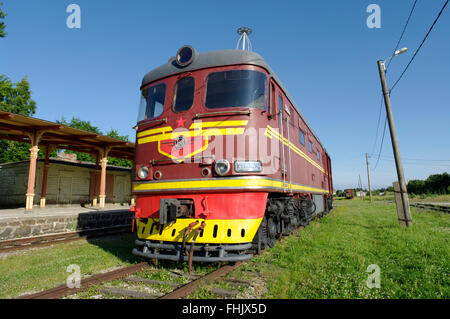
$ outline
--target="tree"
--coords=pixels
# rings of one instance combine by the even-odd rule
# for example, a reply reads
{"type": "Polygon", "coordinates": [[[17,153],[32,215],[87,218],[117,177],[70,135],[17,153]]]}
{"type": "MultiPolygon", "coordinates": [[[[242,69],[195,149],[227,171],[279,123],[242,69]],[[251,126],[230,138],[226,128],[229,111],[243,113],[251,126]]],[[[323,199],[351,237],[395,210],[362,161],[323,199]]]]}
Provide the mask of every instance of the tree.
{"type": "Polygon", "coordinates": [[[407,188],[408,192],[414,194],[418,195],[423,194],[443,194],[450,193],[450,176],[446,171],[442,174],[433,174],[429,176],[426,180],[412,180],[408,182],[407,188]]]}
{"type": "Polygon", "coordinates": [[[31,97],[30,85],[28,81],[26,75],[22,80],[15,84],[5,75],[0,75],[0,110],[26,116],[32,116],[36,111],[36,103],[31,97]]]}
{"type": "Polygon", "coordinates": [[[411,193],[416,195],[425,193],[425,189],[426,189],[425,185],[425,181],[421,180],[410,180],[407,185],[407,189],[408,193],[411,193]]]}
{"type": "MultiPolygon", "coordinates": [[[[57,123],[83,130],[102,135],[104,134],[99,128],[93,125],[89,121],[85,121],[75,117],[72,117],[71,121],[67,122],[63,117],[60,121],[56,121],[57,123]]],[[[79,152],[67,150],[66,153],[73,153],[77,154],[77,159],[82,161],[91,162],[95,163],[96,160],[94,156],[90,154],[79,152]]],[[[130,161],[123,159],[108,157],[108,164],[111,165],[130,167],[132,166],[130,161]]],[[[120,136],[117,130],[111,129],[106,135],[113,138],[128,142],[128,136],[120,136]]]]}
{"type": "Polygon", "coordinates": [[[429,176],[425,182],[425,184],[427,192],[438,194],[446,194],[447,190],[450,185],[450,175],[446,172],[442,174],[434,174],[429,176]]]}
{"type": "MultiPolygon", "coordinates": [[[[22,115],[27,116],[32,116],[36,111],[36,102],[31,97],[30,85],[26,77],[17,83],[16,84],[12,83],[10,79],[4,75],[0,75],[0,110],[22,115]]],[[[4,140],[0,140],[0,163],[28,160],[30,156],[30,145],[26,143],[4,140]]],[[[38,152],[40,158],[44,156],[42,152],[38,152]]]]}
{"type": "MultiPolygon", "coordinates": [[[[14,162],[18,161],[29,160],[30,158],[30,145],[26,143],[12,141],[4,140],[0,140],[0,163],[14,162]]],[[[40,157],[44,156],[41,150],[38,155],[40,157]]]]}
{"type": "Polygon", "coordinates": [[[345,192],[341,190],[337,190],[336,192],[336,196],[339,197],[341,197],[345,196],[345,192]]]}
{"type": "MultiPolygon", "coordinates": [[[[98,134],[102,134],[102,133],[98,127],[94,126],[88,121],[84,121],[78,118],[74,117],[72,117],[71,121],[67,122],[63,116],[62,118],[59,122],[57,119],[56,123],[82,130],[83,130],[98,134]]],[[[73,153],[77,154],[77,160],[88,162],[93,162],[94,164],[96,160],[94,156],[90,154],[86,153],[67,150],[64,152],[69,153],[73,153]]]]}
{"type": "MultiPolygon", "coordinates": [[[[5,26],[4,22],[0,22],[0,37],[5,37],[7,33],[4,32],[5,26]]],[[[0,7],[0,19],[4,19],[5,18],[7,14],[2,11],[0,7]]],[[[2,1],[1,3],[0,1],[0,6],[3,5],[2,1]]]]}
{"type": "MultiPolygon", "coordinates": [[[[126,167],[130,167],[133,165],[132,164],[129,160],[116,158],[112,157],[108,157],[108,164],[118,166],[126,167]]],[[[111,128],[111,129],[106,135],[113,138],[128,142],[129,140],[128,136],[120,136],[118,133],[118,131],[111,128]]]]}
{"type": "Polygon", "coordinates": [[[101,130],[97,127],[92,125],[89,121],[85,121],[75,117],[72,117],[71,121],[67,122],[63,116],[62,118],[59,122],[57,119],[56,123],[63,124],[61,125],[69,126],[74,128],[91,132],[98,134],[102,134],[101,130]]]}

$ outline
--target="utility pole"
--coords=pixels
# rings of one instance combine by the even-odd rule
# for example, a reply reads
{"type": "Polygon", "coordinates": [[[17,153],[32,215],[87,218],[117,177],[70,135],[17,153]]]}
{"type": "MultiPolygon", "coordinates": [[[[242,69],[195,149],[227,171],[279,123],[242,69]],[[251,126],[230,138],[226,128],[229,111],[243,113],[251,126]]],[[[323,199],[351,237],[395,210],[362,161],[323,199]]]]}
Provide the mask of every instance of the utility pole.
{"type": "Polygon", "coordinates": [[[360,195],[362,195],[364,201],[365,197],[362,184],[360,174],[358,174],[359,179],[358,180],[358,186],[360,191],[360,195]]]}
{"type": "Polygon", "coordinates": [[[397,202],[397,208],[400,226],[412,226],[412,221],[409,204],[407,191],[401,159],[398,145],[398,141],[397,136],[390,100],[389,92],[386,81],[385,73],[385,69],[383,61],[379,60],[377,61],[379,72],[380,78],[384,99],[386,111],[390,132],[391,139],[395,161],[398,179],[400,196],[401,200],[401,206],[400,208],[397,202]]]}
{"type": "Polygon", "coordinates": [[[372,197],[371,188],[370,179],[369,166],[368,159],[368,155],[366,152],[366,164],[367,168],[368,182],[369,193],[370,197],[370,201],[372,202],[372,197]]]}

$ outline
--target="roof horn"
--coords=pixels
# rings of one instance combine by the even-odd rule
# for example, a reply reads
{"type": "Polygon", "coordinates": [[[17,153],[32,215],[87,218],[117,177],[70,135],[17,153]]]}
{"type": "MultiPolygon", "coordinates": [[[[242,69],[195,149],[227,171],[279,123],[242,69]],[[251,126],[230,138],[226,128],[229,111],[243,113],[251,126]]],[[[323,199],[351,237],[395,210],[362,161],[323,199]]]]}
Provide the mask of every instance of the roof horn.
{"type": "Polygon", "coordinates": [[[252,48],[250,40],[248,36],[252,33],[252,29],[248,27],[240,27],[237,31],[237,32],[240,36],[240,37],[237,44],[236,49],[252,51],[252,48]],[[240,43],[242,43],[240,49],[239,47],[240,43]]]}

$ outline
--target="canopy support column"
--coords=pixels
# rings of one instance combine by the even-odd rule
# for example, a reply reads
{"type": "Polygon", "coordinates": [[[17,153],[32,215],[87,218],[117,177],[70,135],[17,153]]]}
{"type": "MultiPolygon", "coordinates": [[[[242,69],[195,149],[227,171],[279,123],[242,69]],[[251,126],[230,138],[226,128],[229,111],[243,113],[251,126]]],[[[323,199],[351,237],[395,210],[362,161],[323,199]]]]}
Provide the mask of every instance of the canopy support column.
{"type": "Polygon", "coordinates": [[[94,207],[96,207],[98,202],[98,198],[99,194],[98,193],[99,175],[99,159],[100,155],[101,154],[97,153],[96,158],[96,163],[95,165],[93,177],[94,177],[94,185],[92,205],[94,207]]]}
{"type": "Polygon", "coordinates": [[[107,161],[108,163],[107,156],[108,154],[111,149],[111,147],[105,147],[100,152],[102,157],[101,162],[101,168],[100,185],[99,204],[99,208],[104,208],[105,206],[106,192],[106,175],[107,161]]]}
{"type": "Polygon", "coordinates": [[[45,208],[46,204],[46,200],[47,182],[48,176],[49,162],[49,158],[50,154],[55,148],[54,146],[49,144],[46,148],[45,155],[44,166],[42,184],[41,192],[40,205],[41,208],[45,208]]]}
{"type": "Polygon", "coordinates": [[[33,203],[35,194],[34,193],[35,189],[36,167],[37,159],[39,150],[38,145],[40,139],[44,133],[44,131],[36,131],[32,133],[28,133],[30,140],[31,145],[30,152],[30,159],[28,179],[27,189],[26,196],[26,210],[31,211],[33,207],[33,203]]]}

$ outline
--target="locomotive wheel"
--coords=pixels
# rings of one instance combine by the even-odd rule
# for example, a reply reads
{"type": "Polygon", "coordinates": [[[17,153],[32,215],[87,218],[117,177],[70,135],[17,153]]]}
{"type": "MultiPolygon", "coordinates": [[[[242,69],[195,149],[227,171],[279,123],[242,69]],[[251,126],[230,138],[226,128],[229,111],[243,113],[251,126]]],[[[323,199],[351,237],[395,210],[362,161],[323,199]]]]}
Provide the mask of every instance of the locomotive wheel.
{"type": "Polygon", "coordinates": [[[274,233],[274,231],[276,235],[276,225],[271,218],[268,219],[264,217],[256,234],[253,241],[253,249],[259,254],[268,247],[273,247],[275,243],[276,239],[274,233]]]}
{"type": "Polygon", "coordinates": [[[253,252],[259,255],[265,247],[264,246],[263,240],[262,229],[261,224],[252,242],[252,248],[253,252]]]}
{"type": "Polygon", "coordinates": [[[314,214],[316,210],[316,205],[314,201],[311,201],[311,207],[315,207],[312,209],[311,208],[311,213],[308,212],[308,225],[309,223],[315,216],[314,214]]]}
{"type": "Polygon", "coordinates": [[[308,225],[308,221],[307,219],[303,219],[303,217],[300,221],[299,225],[303,227],[306,227],[308,225]]]}
{"type": "Polygon", "coordinates": [[[273,219],[274,218],[268,218],[266,224],[266,241],[267,245],[271,248],[274,247],[276,239],[278,234],[277,230],[277,226],[273,219]]]}

